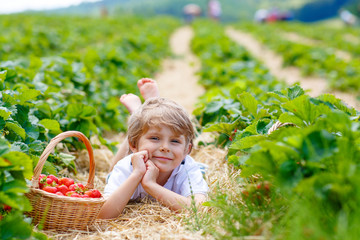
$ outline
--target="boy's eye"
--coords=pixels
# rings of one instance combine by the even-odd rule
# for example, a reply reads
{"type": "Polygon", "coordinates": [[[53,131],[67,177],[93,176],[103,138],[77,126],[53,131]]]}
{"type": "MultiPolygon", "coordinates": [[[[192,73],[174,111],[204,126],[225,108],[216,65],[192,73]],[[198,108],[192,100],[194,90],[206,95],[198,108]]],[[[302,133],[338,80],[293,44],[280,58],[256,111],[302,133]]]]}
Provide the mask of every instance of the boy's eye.
{"type": "Polygon", "coordinates": [[[174,139],[171,141],[175,143],[180,143],[180,140],[174,139]]]}
{"type": "Polygon", "coordinates": [[[154,137],[150,137],[151,140],[158,140],[160,138],[156,137],[152,136],[154,137]]]}

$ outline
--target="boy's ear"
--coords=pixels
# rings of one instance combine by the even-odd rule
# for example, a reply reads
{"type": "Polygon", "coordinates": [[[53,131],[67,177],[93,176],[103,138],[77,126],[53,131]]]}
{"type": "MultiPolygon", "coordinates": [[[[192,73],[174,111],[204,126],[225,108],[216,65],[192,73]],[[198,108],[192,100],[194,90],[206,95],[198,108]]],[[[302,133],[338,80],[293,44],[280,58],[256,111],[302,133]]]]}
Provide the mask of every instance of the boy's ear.
{"type": "Polygon", "coordinates": [[[134,146],[132,146],[132,145],[129,140],[128,143],[129,147],[132,152],[137,152],[137,148],[134,146]]]}
{"type": "Polygon", "coordinates": [[[193,144],[189,143],[187,151],[187,154],[190,154],[192,149],[192,145],[193,144]]]}

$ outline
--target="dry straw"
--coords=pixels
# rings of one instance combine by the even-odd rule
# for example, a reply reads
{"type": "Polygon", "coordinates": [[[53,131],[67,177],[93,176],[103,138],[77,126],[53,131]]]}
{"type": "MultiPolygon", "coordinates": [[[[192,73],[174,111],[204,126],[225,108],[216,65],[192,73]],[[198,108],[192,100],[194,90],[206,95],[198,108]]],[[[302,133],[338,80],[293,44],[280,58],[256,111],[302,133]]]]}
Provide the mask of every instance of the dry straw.
{"type": "Polygon", "coordinates": [[[87,230],[94,222],[98,215],[101,208],[105,201],[104,198],[95,199],[89,198],[77,198],[57,195],[43,191],[39,187],[38,180],[46,160],[54,148],[59,142],[68,137],[77,137],[84,143],[88,151],[89,157],[89,174],[86,186],[89,190],[94,187],[95,169],[95,164],[92,147],[88,139],[81,132],[73,131],[68,131],[58,135],[52,139],[42,154],[35,168],[32,182],[32,186],[30,186],[30,192],[26,194],[30,201],[32,206],[32,211],[26,214],[33,219],[33,223],[39,226],[39,228],[66,231],[70,229],[83,230],[87,230]]]}

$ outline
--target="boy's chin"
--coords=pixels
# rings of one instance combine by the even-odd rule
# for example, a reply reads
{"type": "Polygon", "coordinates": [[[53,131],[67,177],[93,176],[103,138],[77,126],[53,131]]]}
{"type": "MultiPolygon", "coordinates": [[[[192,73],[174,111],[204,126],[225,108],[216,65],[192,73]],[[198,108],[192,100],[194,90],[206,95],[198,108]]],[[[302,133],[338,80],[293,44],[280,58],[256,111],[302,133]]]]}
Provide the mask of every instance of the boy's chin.
{"type": "Polygon", "coordinates": [[[166,165],[158,162],[154,162],[154,165],[158,168],[160,173],[164,173],[169,172],[174,170],[175,169],[168,166],[163,166],[166,165]]]}

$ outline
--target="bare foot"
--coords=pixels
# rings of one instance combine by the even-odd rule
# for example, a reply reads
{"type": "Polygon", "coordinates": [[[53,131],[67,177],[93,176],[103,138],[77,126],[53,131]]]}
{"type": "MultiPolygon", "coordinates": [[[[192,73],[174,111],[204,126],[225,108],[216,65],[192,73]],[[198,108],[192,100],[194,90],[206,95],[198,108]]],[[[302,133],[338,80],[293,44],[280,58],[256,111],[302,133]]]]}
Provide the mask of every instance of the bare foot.
{"type": "Polygon", "coordinates": [[[126,107],[130,114],[131,114],[140,107],[142,103],[141,102],[140,98],[138,96],[131,93],[127,94],[123,94],[120,98],[120,102],[126,107]]]}
{"type": "Polygon", "coordinates": [[[158,88],[156,81],[153,80],[149,78],[143,78],[139,80],[138,79],[137,85],[143,98],[146,100],[153,97],[158,97],[160,96],[158,88]]]}

